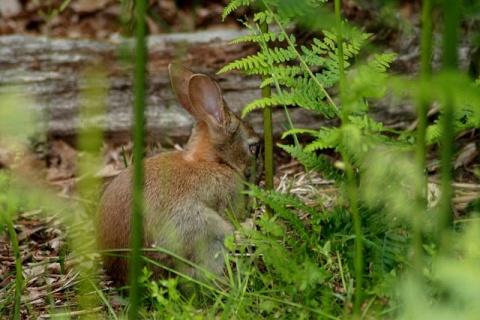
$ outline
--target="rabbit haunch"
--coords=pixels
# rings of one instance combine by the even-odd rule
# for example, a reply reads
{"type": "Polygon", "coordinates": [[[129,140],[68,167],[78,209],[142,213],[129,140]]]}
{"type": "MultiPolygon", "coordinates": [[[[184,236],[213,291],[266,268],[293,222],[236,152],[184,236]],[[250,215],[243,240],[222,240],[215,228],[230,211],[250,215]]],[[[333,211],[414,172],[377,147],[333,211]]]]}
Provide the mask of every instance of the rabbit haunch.
{"type": "MultiPolygon", "coordinates": [[[[145,210],[143,214],[144,248],[160,247],[186,259],[218,276],[223,274],[224,262],[222,253],[224,238],[233,232],[234,228],[226,214],[226,210],[232,213],[236,219],[242,221],[245,217],[245,201],[242,192],[246,178],[257,164],[257,147],[261,139],[248,124],[239,119],[225,104],[219,86],[211,77],[201,74],[195,74],[185,68],[170,64],[169,69],[174,93],[181,106],[194,118],[194,127],[185,151],[175,151],[162,153],[145,160],[145,184],[144,188],[145,210]]],[[[100,250],[128,249],[130,245],[130,231],[132,200],[132,170],[128,168],[115,178],[107,188],[100,202],[98,220],[98,241],[100,250]]],[[[129,261],[124,256],[127,252],[103,255],[104,267],[116,285],[127,284],[129,261]]],[[[173,269],[197,280],[205,280],[202,272],[193,267],[159,251],[146,251],[145,256],[168,268],[173,269]]],[[[155,277],[165,277],[168,273],[160,267],[149,266],[155,277]]]]}

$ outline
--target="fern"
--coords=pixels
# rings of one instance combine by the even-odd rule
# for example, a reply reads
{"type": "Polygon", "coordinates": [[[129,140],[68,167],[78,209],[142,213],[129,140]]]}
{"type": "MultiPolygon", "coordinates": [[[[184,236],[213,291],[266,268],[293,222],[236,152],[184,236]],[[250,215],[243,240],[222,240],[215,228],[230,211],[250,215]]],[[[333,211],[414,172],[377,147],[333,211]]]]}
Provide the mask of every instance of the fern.
{"type": "MultiPolygon", "coordinates": [[[[327,118],[332,118],[338,115],[338,109],[325,89],[333,87],[338,83],[340,77],[337,52],[338,42],[337,29],[322,30],[323,38],[313,38],[310,44],[298,46],[295,36],[284,32],[294,17],[301,17],[324,1],[296,2],[297,6],[292,6],[293,2],[282,2],[275,0],[264,0],[262,10],[254,14],[253,23],[244,22],[246,27],[253,33],[236,40],[235,42],[245,41],[258,43],[261,50],[256,54],[232,62],[220,70],[219,73],[236,69],[248,74],[256,74],[264,76],[261,87],[274,85],[277,89],[270,97],[262,98],[252,101],[243,108],[242,116],[256,109],[279,106],[298,107],[313,111],[327,118]],[[255,23],[276,23],[279,27],[279,31],[262,33],[255,23]]],[[[398,136],[398,132],[392,132],[381,124],[368,117],[368,105],[363,99],[383,96],[386,89],[384,73],[395,58],[396,54],[377,54],[365,64],[359,64],[352,74],[357,73],[348,96],[349,101],[354,101],[352,111],[364,116],[360,117],[352,114],[350,121],[360,134],[371,139],[363,139],[366,143],[365,148],[376,143],[385,143],[399,147],[410,147],[409,139],[397,140],[390,136],[398,136]]],[[[315,139],[300,152],[299,149],[284,149],[294,152],[293,156],[303,157],[307,154],[326,149],[335,149],[339,147],[341,132],[339,128],[322,128],[313,132],[308,132],[315,139]]],[[[352,66],[351,62],[357,57],[365,42],[372,36],[368,33],[359,33],[352,29],[345,33],[342,43],[344,65],[347,70],[352,66]]],[[[300,132],[290,127],[284,136],[296,134],[300,132]]],[[[324,166],[323,158],[316,158],[320,167],[324,166]]],[[[235,1],[237,8],[242,1],[235,1]]],[[[364,149],[356,158],[364,154],[364,149]]],[[[224,13],[229,10],[230,4],[224,13]]]]}
{"type": "Polygon", "coordinates": [[[247,6],[250,4],[250,0],[233,0],[223,9],[222,16],[222,20],[223,20],[234,11],[243,6],[247,6]]]}
{"type": "Polygon", "coordinates": [[[330,148],[337,148],[340,140],[340,130],[337,128],[323,128],[315,134],[316,139],[305,147],[305,151],[308,152],[330,148]]]}
{"type": "Polygon", "coordinates": [[[242,117],[243,117],[248,113],[256,109],[261,108],[265,108],[265,106],[277,106],[283,102],[284,100],[283,98],[275,94],[274,94],[269,98],[264,98],[256,100],[248,104],[243,108],[242,113],[242,117]]]}
{"type": "Polygon", "coordinates": [[[272,208],[275,213],[290,222],[296,232],[303,240],[307,240],[309,236],[302,221],[300,220],[299,215],[302,214],[308,214],[312,216],[318,216],[319,214],[316,208],[307,206],[299,199],[293,195],[281,194],[277,193],[274,191],[269,191],[263,190],[253,185],[252,187],[247,193],[249,196],[257,198],[272,208]],[[291,210],[295,207],[295,211],[291,210]]]}
{"type": "MultiPolygon", "coordinates": [[[[410,238],[408,229],[398,223],[394,224],[384,213],[382,209],[370,210],[363,207],[361,210],[362,224],[364,227],[364,250],[365,258],[369,263],[369,273],[379,281],[390,271],[399,269],[402,265],[406,264],[405,258],[410,244],[410,238]]],[[[333,209],[331,214],[321,221],[323,237],[331,239],[333,247],[342,252],[347,259],[348,264],[353,268],[353,238],[348,235],[353,235],[353,223],[351,214],[343,207],[338,206],[333,209]]]]}
{"type": "Polygon", "coordinates": [[[344,172],[334,167],[329,158],[322,155],[318,155],[312,152],[306,152],[299,147],[289,145],[285,145],[279,144],[278,146],[290,154],[295,158],[299,160],[302,165],[309,169],[322,173],[324,178],[335,181],[338,183],[344,182],[344,172]]]}
{"type": "Polygon", "coordinates": [[[396,59],[397,55],[396,53],[390,53],[388,54],[375,54],[373,59],[368,63],[370,67],[379,73],[383,73],[387,71],[389,68],[391,63],[396,59]]]}
{"type": "Polygon", "coordinates": [[[262,43],[262,37],[265,41],[270,42],[276,41],[278,39],[279,41],[283,41],[285,39],[281,36],[283,35],[282,33],[274,32],[269,31],[262,34],[256,34],[248,35],[241,37],[238,38],[231,41],[230,44],[235,44],[243,42],[247,42],[262,43]]]}
{"type": "MultiPolygon", "coordinates": [[[[462,131],[480,127],[480,108],[477,106],[480,101],[480,91],[476,85],[471,83],[469,78],[463,77],[457,77],[453,85],[456,87],[456,91],[457,93],[452,101],[454,109],[454,114],[453,129],[455,135],[462,131]]],[[[428,145],[439,142],[442,137],[441,130],[441,125],[443,114],[441,113],[439,118],[432,125],[427,128],[426,140],[428,145]]],[[[448,78],[445,78],[445,75],[440,75],[433,86],[435,89],[434,94],[442,103],[451,103],[447,101],[444,92],[444,88],[452,86],[452,80],[448,78]]]]}
{"type": "MultiPolygon", "coordinates": [[[[270,23],[274,21],[280,24],[282,31],[262,33],[256,25],[245,22],[245,26],[252,31],[252,35],[247,36],[234,40],[235,44],[242,41],[258,43],[262,50],[255,54],[230,63],[218,71],[221,73],[236,69],[248,74],[254,74],[270,76],[262,81],[262,87],[276,83],[290,89],[281,93],[277,93],[270,98],[257,100],[246,106],[243,111],[243,115],[255,109],[278,105],[303,107],[330,118],[336,115],[336,108],[324,100],[328,99],[331,103],[331,98],[326,95],[325,89],[333,86],[339,81],[338,60],[336,53],[337,47],[335,29],[323,31],[324,36],[322,40],[315,38],[310,46],[302,46],[298,49],[296,43],[296,37],[285,33],[284,29],[291,20],[291,16],[298,16],[317,6],[321,1],[300,2],[299,5],[291,6],[287,2],[265,1],[265,9],[255,14],[253,21],[257,23],[270,23]],[[274,41],[281,42],[271,48],[266,45],[274,41]],[[312,69],[307,71],[301,61],[312,69]]],[[[358,53],[364,41],[371,35],[352,33],[344,41],[344,58],[347,67],[351,65],[347,61],[354,58],[358,53]]],[[[223,12],[229,14],[230,5],[223,12]]],[[[235,1],[235,8],[242,2],[235,1]]]]}
{"type": "MultiPolygon", "coordinates": [[[[475,107],[465,106],[459,110],[456,110],[454,114],[454,125],[453,129],[455,135],[459,133],[464,130],[467,130],[473,128],[480,128],[480,112],[478,107],[474,108],[475,107]]],[[[427,127],[427,131],[426,136],[427,145],[430,145],[439,142],[442,137],[442,128],[441,123],[442,115],[434,123],[434,124],[427,127]]]]}
{"type": "Polygon", "coordinates": [[[267,74],[269,70],[266,57],[263,53],[259,52],[257,54],[249,56],[233,62],[223,67],[218,73],[222,73],[236,69],[239,70],[244,70],[248,74],[267,74]]]}

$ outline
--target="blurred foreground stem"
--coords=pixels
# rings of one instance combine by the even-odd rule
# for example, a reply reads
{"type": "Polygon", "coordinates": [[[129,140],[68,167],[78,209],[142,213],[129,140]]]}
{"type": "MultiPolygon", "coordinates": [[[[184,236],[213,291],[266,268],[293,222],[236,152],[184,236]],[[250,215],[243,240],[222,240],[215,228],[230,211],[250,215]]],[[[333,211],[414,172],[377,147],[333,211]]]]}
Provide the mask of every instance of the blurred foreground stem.
{"type": "Polygon", "coordinates": [[[431,0],[423,0],[422,9],[422,26],[421,49],[420,74],[420,80],[422,88],[421,94],[417,106],[417,112],[418,122],[416,140],[416,149],[417,171],[421,179],[421,184],[417,193],[417,203],[421,210],[412,216],[413,224],[413,272],[418,281],[422,275],[423,264],[422,231],[421,219],[427,208],[427,201],[428,183],[425,170],[426,162],[426,139],[427,115],[430,103],[429,89],[428,85],[431,79],[432,34],[432,5],[431,0]]]}
{"type": "Polygon", "coordinates": [[[133,183],[133,206],[131,226],[131,236],[132,254],[130,274],[130,308],[129,319],[138,319],[138,312],[140,301],[140,286],[139,279],[141,275],[141,250],[143,242],[142,227],[143,197],[144,174],[143,171],[144,127],[145,91],[146,79],[146,59],[147,55],[146,40],[146,24],[145,17],[147,6],[147,0],[138,0],[136,3],[136,35],[137,39],[136,46],[135,62],[134,107],[134,150],[133,154],[134,158],[133,165],[134,174],[133,183]]]}
{"type": "Polygon", "coordinates": [[[340,146],[340,150],[343,161],[345,165],[345,170],[348,181],[347,189],[354,226],[355,239],[354,246],[354,264],[355,284],[354,297],[353,314],[354,318],[360,318],[361,308],[363,300],[363,273],[362,228],[360,216],[358,208],[358,202],[357,189],[354,171],[347,148],[347,142],[346,127],[349,123],[350,107],[345,97],[346,89],[346,84],[344,63],[343,56],[343,24],[340,11],[341,7],[340,0],[335,0],[335,14],[337,38],[337,52],[339,67],[339,76],[340,98],[342,105],[342,136],[340,146]]]}
{"type": "MultiPolygon", "coordinates": [[[[452,220],[452,188],[451,184],[452,180],[452,172],[453,142],[454,138],[453,133],[454,94],[450,86],[445,86],[445,102],[443,106],[441,123],[442,129],[441,154],[441,187],[442,193],[440,201],[440,213],[439,230],[438,234],[439,238],[439,248],[441,252],[448,253],[451,247],[450,240],[450,232],[452,220]]],[[[443,70],[451,75],[456,71],[457,65],[458,31],[460,20],[460,0],[443,0],[443,13],[444,17],[443,36],[443,70]]]]}

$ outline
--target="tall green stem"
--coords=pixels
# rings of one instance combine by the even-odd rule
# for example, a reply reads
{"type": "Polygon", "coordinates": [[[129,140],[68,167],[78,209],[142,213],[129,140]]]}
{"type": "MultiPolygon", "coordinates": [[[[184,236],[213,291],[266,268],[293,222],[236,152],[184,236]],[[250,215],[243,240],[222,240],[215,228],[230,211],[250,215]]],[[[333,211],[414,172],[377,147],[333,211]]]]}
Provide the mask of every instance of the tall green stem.
{"type": "MultiPolygon", "coordinates": [[[[451,164],[453,153],[453,117],[454,113],[453,94],[450,87],[445,86],[445,103],[443,107],[442,122],[441,163],[441,187],[442,193],[440,205],[439,238],[440,250],[445,253],[449,251],[450,245],[450,232],[452,216],[451,204],[452,192],[452,188],[451,184],[452,178],[452,168],[451,164]]],[[[453,73],[457,67],[458,29],[460,18],[460,0],[443,0],[444,25],[443,36],[443,68],[444,72],[453,73]]]]}
{"type": "MultiPolygon", "coordinates": [[[[272,111],[271,106],[266,106],[264,109],[264,113],[263,117],[264,121],[264,157],[265,179],[265,190],[273,190],[273,138],[272,115],[272,111]]],[[[262,88],[262,97],[264,98],[271,97],[271,87],[267,85],[262,88]]],[[[263,34],[268,32],[268,24],[264,22],[260,24],[260,30],[263,34]]],[[[266,75],[262,75],[262,81],[269,77],[266,75]]],[[[267,214],[271,213],[269,208],[267,208],[267,214]]]]}
{"type": "Polygon", "coordinates": [[[422,7],[422,27],[421,50],[420,75],[421,88],[422,88],[419,99],[417,109],[418,123],[416,140],[417,173],[421,176],[421,185],[419,186],[417,203],[422,210],[412,216],[413,222],[413,247],[414,257],[413,262],[414,274],[420,278],[422,271],[422,245],[421,216],[426,210],[427,181],[425,172],[426,158],[426,139],[427,115],[430,102],[429,89],[428,85],[431,78],[432,35],[432,5],[431,0],[424,0],[422,7]]]}
{"type": "Polygon", "coordinates": [[[133,199],[133,210],[131,226],[131,236],[132,252],[130,282],[130,319],[138,319],[138,312],[140,300],[140,289],[139,278],[141,274],[141,250],[143,242],[142,227],[143,197],[144,176],[142,159],[144,147],[144,119],[145,97],[147,48],[146,47],[146,26],[145,17],[147,6],[147,0],[138,0],[136,3],[136,20],[137,18],[136,31],[137,40],[136,47],[136,59],[134,93],[135,97],[134,110],[134,158],[133,199]]]}
{"type": "MultiPolygon", "coordinates": [[[[424,0],[422,10],[422,29],[421,48],[420,79],[422,88],[417,113],[418,118],[417,137],[417,161],[423,176],[424,172],[426,155],[426,139],[427,115],[430,99],[427,86],[431,78],[431,67],[432,45],[432,16],[431,18],[432,7],[431,0],[424,0]]],[[[423,185],[426,191],[426,179],[423,185]]]]}
{"type": "Polygon", "coordinates": [[[340,0],[335,0],[335,15],[337,31],[337,52],[339,67],[339,77],[340,99],[342,103],[342,134],[341,153],[345,166],[346,173],[348,180],[348,195],[354,222],[355,242],[354,266],[355,278],[355,290],[353,311],[354,317],[360,317],[361,307],[363,299],[363,273],[362,228],[360,216],[358,208],[358,201],[356,184],[353,166],[352,166],[347,149],[347,137],[345,127],[349,122],[350,108],[345,96],[346,90],[346,84],[344,63],[343,56],[343,30],[340,9],[340,0]]]}

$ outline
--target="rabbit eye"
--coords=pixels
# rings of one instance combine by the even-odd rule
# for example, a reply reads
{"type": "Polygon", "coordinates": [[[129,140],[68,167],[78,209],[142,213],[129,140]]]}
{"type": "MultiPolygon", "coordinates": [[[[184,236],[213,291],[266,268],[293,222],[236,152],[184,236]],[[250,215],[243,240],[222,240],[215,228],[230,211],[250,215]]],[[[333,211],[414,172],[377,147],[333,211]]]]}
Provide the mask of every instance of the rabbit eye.
{"type": "Polygon", "coordinates": [[[262,153],[262,146],[263,146],[261,142],[256,142],[248,145],[249,150],[250,154],[254,156],[255,158],[259,157],[260,153],[262,153]]]}
{"type": "Polygon", "coordinates": [[[258,144],[256,143],[252,144],[249,144],[248,149],[249,147],[249,151],[252,155],[256,155],[258,152],[258,144]]]}

